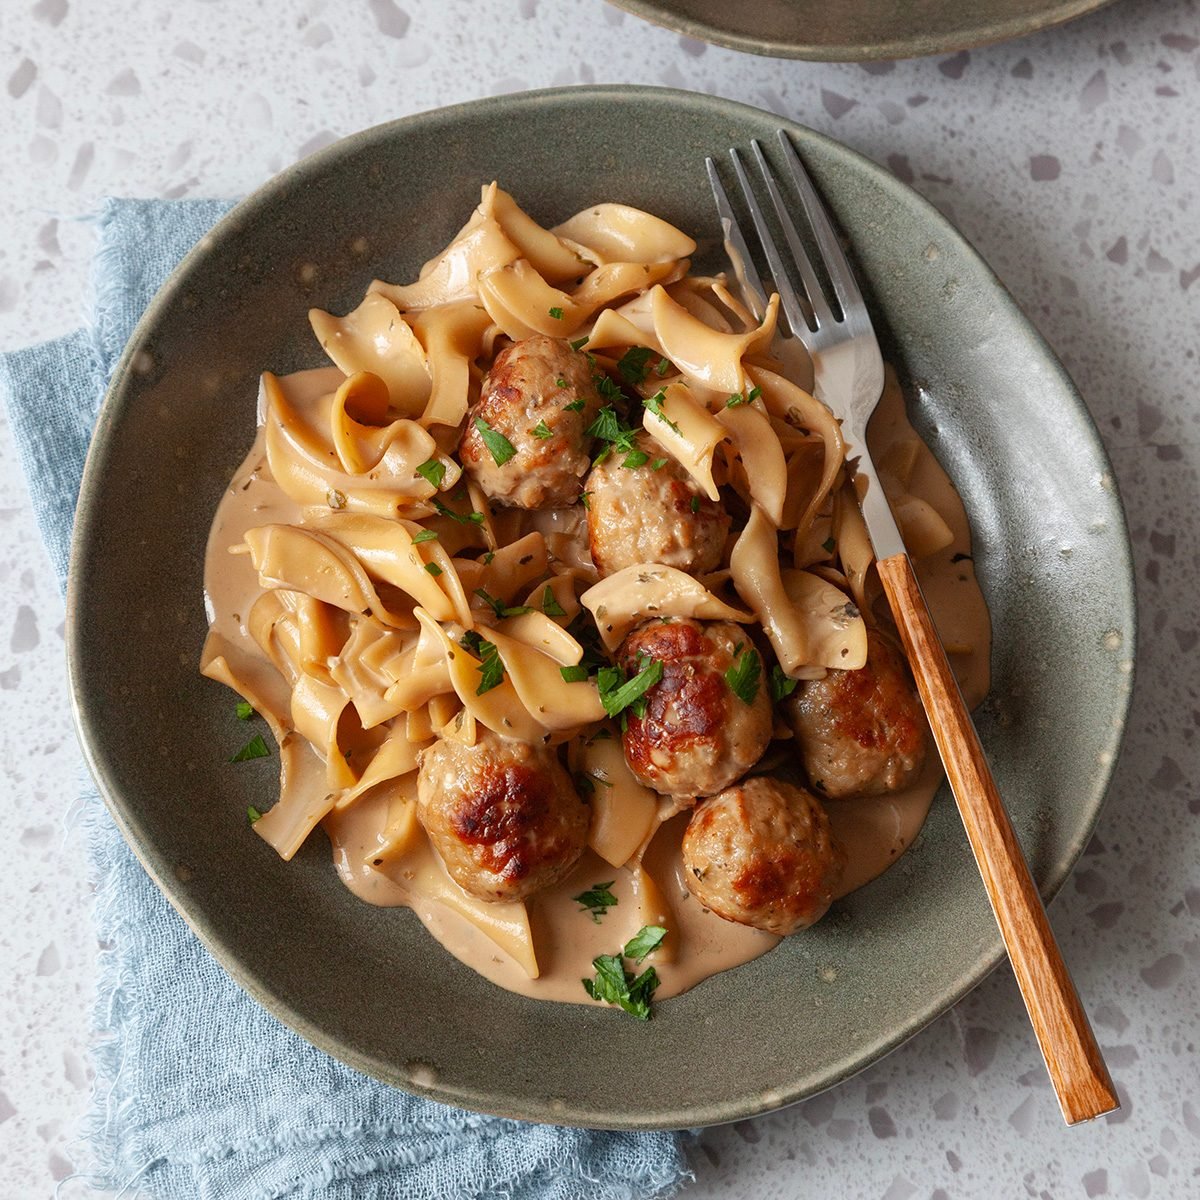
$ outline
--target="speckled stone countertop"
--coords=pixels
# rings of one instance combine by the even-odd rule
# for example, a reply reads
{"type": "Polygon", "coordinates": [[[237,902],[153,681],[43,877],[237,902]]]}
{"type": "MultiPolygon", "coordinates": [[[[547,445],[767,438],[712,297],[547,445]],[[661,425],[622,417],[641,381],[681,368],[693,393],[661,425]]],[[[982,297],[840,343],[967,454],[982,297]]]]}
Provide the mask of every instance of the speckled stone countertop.
{"type": "MultiPolygon", "coordinates": [[[[68,331],[84,314],[91,230],[80,218],[104,195],[229,196],[247,192],[283,166],[346,133],[405,113],[492,93],[581,82],[647,82],[709,91],[771,109],[831,134],[889,167],[943,210],[974,242],[1067,363],[1104,433],[1128,507],[1140,596],[1139,680],[1125,748],[1098,832],[1051,914],[1125,1102],[1119,1114],[1073,1132],[1063,1128],[1009,971],[1003,968],[930,1029],[852,1081],[789,1111],[703,1134],[691,1198],[929,1198],[1200,1197],[1200,811],[1197,670],[1200,655],[1197,352],[1200,322],[1200,12],[1193,0],[1125,0],[1069,26],[1014,43],[924,61],[822,66],[752,58],[676,37],[594,0],[213,0],[174,4],[129,0],[0,0],[0,145],[5,233],[0,251],[0,347],[10,348],[68,331]]],[[[95,959],[86,864],[71,818],[80,758],[70,724],[63,662],[62,609],[6,431],[0,434],[0,829],[0,1196],[45,1198],[72,1169],[90,1085],[87,1052],[95,959]]],[[[82,1179],[63,1185],[64,1200],[90,1194],[82,1179]]]]}

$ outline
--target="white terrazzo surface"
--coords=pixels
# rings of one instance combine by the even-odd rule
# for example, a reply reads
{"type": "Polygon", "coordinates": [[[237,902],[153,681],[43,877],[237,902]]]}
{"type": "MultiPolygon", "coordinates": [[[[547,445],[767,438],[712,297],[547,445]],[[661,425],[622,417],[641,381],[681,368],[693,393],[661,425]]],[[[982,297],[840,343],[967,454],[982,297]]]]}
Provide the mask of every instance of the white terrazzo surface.
{"type": "MultiPolygon", "coordinates": [[[[1125,495],[1136,554],[1142,629],[1137,692],[1124,755],[1097,836],[1051,913],[1126,1103],[1119,1115],[1073,1132],[1062,1127],[1009,972],[1001,970],[936,1025],[854,1081],[788,1112],[704,1134],[691,1198],[797,1198],[1200,1197],[1200,813],[1197,664],[1200,655],[1197,354],[1200,320],[1200,11],[1192,0],[1124,0],[1058,31],[964,55],[866,66],[773,62],[714,49],[646,26],[596,0],[0,0],[0,153],[4,234],[0,251],[0,347],[10,348],[69,330],[84,314],[90,230],[75,220],[104,195],[239,195],[318,146],[369,124],[447,102],[536,86],[625,80],[689,87],[751,102],[808,123],[888,165],[946,212],[977,245],[1066,361],[1102,427],[1125,495]]],[[[86,865],[70,817],[80,759],[69,724],[62,653],[62,610],[6,432],[0,435],[0,829],[0,1198],[46,1197],[72,1169],[89,1088],[87,1051],[95,953],[86,865]]],[[[62,1187],[66,1200],[89,1193],[77,1179],[62,1187]]]]}

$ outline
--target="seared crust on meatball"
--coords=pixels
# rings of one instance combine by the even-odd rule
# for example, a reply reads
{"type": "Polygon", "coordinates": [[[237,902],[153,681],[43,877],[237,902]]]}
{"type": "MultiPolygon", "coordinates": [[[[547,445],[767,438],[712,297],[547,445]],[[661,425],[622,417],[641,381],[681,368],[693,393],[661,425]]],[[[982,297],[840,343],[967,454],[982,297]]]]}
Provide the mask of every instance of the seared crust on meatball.
{"type": "Polygon", "coordinates": [[[551,749],[499,737],[490,731],[482,731],[475,747],[440,739],[421,754],[418,778],[418,816],[453,879],[467,892],[485,901],[509,901],[525,898],[559,880],[572,868],[585,846],[591,813],[551,749]]]}
{"type": "Polygon", "coordinates": [[[578,502],[589,465],[590,439],[583,435],[602,404],[587,356],[560,339],[538,334],[513,344],[498,353],[483,385],[479,401],[471,408],[458,454],[464,467],[489,498],[499,504],[527,509],[570,506],[578,502]],[[499,466],[476,425],[477,417],[509,441],[517,453],[499,466]],[[534,430],[548,431],[550,436],[538,436],[534,430]],[[582,408],[567,409],[581,400],[582,408]]]}
{"type": "Polygon", "coordinates": [[[784,710],[796,737],[803,764],[814,789],[830,798],[837,799],[893,793],[913,784],[921,772],[927,752],[928,737],[926,719],[903,656],[891,640],[876,630],[869,630],[867,665],[854,671],[830,670],[823,679],[801,682],[784,710]]]}
{"type": "Polygon", "coordinates": [[[722,506],[708,499],[679,463],[645,432],[637,438],[637,449],[648,458],[640,467],[624,467],[628,453],[612,452],[590,472],[586,486],[589,494],[588,525],[591,556],[602,577],[639,563],[657,563],[693,573],[703,573],[718,568],[731,519],[722,506]]]}
{"type": "Polygon", "coordinates": [[[845,865],[845,854],[832,835],[828,815],[817,799],[799,787],[765,775],[746,780],[700,803],[686,830],[682,846],[685,882],[690,890],[704,906],[724,919],[783,936],[816,923],[828,910],[845,865]]]}
{"type": "Polygon", "coordinates": [[[663,794],[690,799],[720,791],[751,768],[763,755],[772,734],[772,713],[765,683],[760,679],[750,704],[734,693],[724,676],[740,653],[759,657],[747,634],[736,624],[682,619],[649,621],[628,635],[618,651],[618,661],[630,676],[651,660],[663,663],[662,679],[647,691],[644,716],[628,711],[622,746],[629,766],[643,784],[663,794]]]}

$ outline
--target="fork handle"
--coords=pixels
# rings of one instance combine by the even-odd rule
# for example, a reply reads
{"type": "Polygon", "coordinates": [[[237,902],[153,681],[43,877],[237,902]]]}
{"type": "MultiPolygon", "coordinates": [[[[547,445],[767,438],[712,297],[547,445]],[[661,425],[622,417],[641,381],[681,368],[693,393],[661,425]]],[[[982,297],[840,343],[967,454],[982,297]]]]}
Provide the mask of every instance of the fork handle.
{"type": "Polygon", "coordinates": [[[1040,897],[989,768],[977,734],[906,552],[878,561],[877,567],[994,913],[1065,1120],[1069,1126],[1119,1108],[1119,1100],[1090,1025],[1057,944],[1040,897]]]}

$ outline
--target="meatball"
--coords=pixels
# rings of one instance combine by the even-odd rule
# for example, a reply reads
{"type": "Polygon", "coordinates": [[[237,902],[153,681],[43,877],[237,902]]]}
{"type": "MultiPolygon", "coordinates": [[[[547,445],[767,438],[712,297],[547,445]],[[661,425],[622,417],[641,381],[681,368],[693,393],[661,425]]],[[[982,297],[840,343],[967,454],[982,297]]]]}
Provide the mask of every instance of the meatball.
{"type": "Polygon", "coordinates": [[[785,714],[795,734],[805,770],[815,790],[832,799],[887,794],[911,786],[922,770],[927,750],[927,723],[903,656],[891,640],[875,630],[868,631],[868,658],[864,668],[850,671],[831,669],[823,679],[802,682],[786,705],[785,714]]]}
{"type": "Polygon", "coordinates": [[[646,432],[637,438],[637,448],[647,459],[640,467],[626,467],[627,453],[611,453],[588,475],[588,531],[592,560],[602,577],[635,564],[656,563],[698,574],[718,568],[731,520],[721,505],[710,500],[675,459],[666,453],[646,432]]]}
{"type": "Polygon", "coordinates": [[[682,843],[684,878],[689,889],[705,907],[725,919],[784,937],[813,924],[827,912],[845,865],[845,853],[832,836],[828,815],[818,800],[802,788],[765,775],[747,780],[700,803],[692,817],[682,843]]]}
{"type": "Polygon", "coordinates": [[[418,816],[453,879],[467,892],[485,901],[520,900],[558,881],[571,869],[584,849],[590,822],[590,809],[576,791],[569,776],[551,749],[502,738],[489,731],[482,731],[475,747],[441,739],[421,754],[418,778],[418,816]]]}
{"type": "Polygon", "coordinates": [[[458,454],[464,467],[489,498],[499,504],[526,509],[569,506],[578,502],[589,465],[590,440],[583,435],[602,404],[587,356],[560,339],[537,335],[512,344],[497,354],[477,402],[470,411],[458,454]],[[516,453],[500,465],[486,444],[477,420],[507,439],[516,453]]]}
{"type": "Polygon", "coordinates": [[[761,659],[745,632],[734,623],[673,619],[648,622],[629,634],[620,647],[617,660],[630,676],[651,660],[662,662],[662,679],[647,691],[643,716],[628,709],[623,741],[624,754],[632,771],[643,784],[663,794],[692,799],[717,792],[741,776],[759,760],[768,745],[772,730],[772,711],[765,684],[758,677],[749,703],[734,693],[724,673],[745,655],[752,655],[761,674],[761,659]]]}

